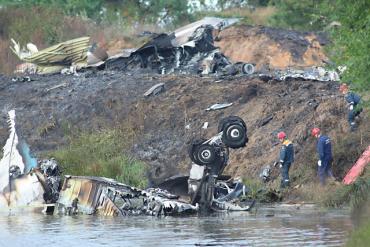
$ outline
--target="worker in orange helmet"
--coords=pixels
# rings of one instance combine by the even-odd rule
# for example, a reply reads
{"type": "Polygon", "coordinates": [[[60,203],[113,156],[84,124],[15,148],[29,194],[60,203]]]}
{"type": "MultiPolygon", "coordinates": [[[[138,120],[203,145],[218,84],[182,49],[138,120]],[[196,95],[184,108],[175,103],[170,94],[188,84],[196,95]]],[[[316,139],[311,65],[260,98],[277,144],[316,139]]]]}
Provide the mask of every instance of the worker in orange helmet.
{"type": "Polygon", "coordinates": [[[317,151],[319,156],[318,165],[318,174],[321,185],[325,185],[325,181],[327,177],[333,177],[331,166],[333,158],[332,153],[331,141],[329,137],[324,135],[321,135],[321,130],[318,128],[313,128],[311,132],[312,136],[313,136],[318,139],[317,144],[317,151]]]}
{"type": "Polygon", "coordinates": [[[277,136],[279,140],[282,144],[282,146],[280,150],[279,159],[278,163],[281,169],[281,173],[282,177],[280,187],[283,188],[288,187],[290,184],[289,175],[289,171],[290,167],[294,160],[294,151],[293,142],[289,141],[285,133],[286,132],[278,132],[277,136]]]}

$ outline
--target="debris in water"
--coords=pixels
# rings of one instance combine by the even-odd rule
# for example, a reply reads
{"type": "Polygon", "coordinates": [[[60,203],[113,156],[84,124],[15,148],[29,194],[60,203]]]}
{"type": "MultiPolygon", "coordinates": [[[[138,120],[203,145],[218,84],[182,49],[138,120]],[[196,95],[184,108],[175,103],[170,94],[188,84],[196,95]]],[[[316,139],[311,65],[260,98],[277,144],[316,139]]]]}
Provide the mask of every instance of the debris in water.
{"type": "Polygon", "coordinates": [[[8,112],[9,117],[10,135],[4,147],[4,156],[0,162],[0,206],[4,208],[39,208],[48,213],[55,214],[95,214],[111,216],[144,215],[160,216],[165,215],[184,215],[191,214],[206,210],[233,210],[244,211],[248,210],[253,206],[253,202],[247,205],[233,203],[242,195],[246,195],[247,188],[239,180],[231,181],[223,181],[218,178],[227,164],[228,158],[228,147],[237,148],[245,146],[247,141],[245,124],[243,120],[223,121],[226,125],[221,132],[209,140],[202,142],[195,148],[193,147],[191,155],[194,162],[189,177],[177,179],[166,183],[172,191],[179,186],[178,194],[190,196],[189,200],[180,199],[181,196],[160,188],[150,188],[143,190],[120,183],[112,179],[99,177],[75,176],[68,175],[64,177],[63,185],[61,187],[61,172],[57,163],[54,159],[40,161],[37,166],[37,161],[30,155],[28,146],[19,142],[15,127],[15,110],[8,112]]]}

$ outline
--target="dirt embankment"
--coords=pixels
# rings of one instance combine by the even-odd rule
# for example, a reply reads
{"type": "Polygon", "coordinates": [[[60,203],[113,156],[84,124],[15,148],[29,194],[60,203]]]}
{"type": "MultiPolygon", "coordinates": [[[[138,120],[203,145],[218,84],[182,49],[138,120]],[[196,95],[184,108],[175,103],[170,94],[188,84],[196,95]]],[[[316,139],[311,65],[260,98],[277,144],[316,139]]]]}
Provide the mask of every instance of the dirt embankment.
{"type": "MultiPolygon", "coordinates": [[[[314,141],[309,135],[310,128],[317,126],[333,138],[334,149],[339,146],[339,141],[349,134],[346,120],[344,100],[337,92],[338,84],[333,82],[322,82],[294,80],[286,82],[269,81],[265,82],[257,78],[239,77],[221,79],[210,77],[140,74],[130,74],[114,71],[95,72],[89,71],[77,77],[57,75],[40,77],[35,77],[33,82],[12,82],[8,77],[0,77],[0,100],[1,110],[0,144],[4,144],[8,134],[5,119],[7,109],[16,108],[17,121],[21,135],[26,139],[36,153],[55,149],[67,143],[66,131],[67,127],[91,130],[113,127],[125,122],[129,121],[139,133],[131,151],[138,158],[151,165],[150,177],[156,183],[172,175],[189,173],[190,161],[187,155],[187,142],[194,136],[210,137],[216,133],[218,121],[223,117],[230,115],[238,115],[247,122],[249,142],[245,148],[231,151],[230,162],[225,172],[237,176],[256,176],[262,166],[273,163],[277,158],[279,147],[275,134],[283,129],[296,146],[296,160],[293,169],[296,179],[305,175],[307,170],[314,171],[316,162],[314,146],[314,141]],[[165,92],[144,99],[143,93],[149,88],[159,82],[165,83],[165,92]],[[213,103],[233,102],[232,107],[215,111],[204,111],[213,103]],[[200,129],[204,122],[209,122],[210,127],[206,130],[200,129]]],[[[341,156],[335,158],[335,166],[347,166],[336,170],[338,176],[343,176],[343,170],[349,166],[348,159],[341,156]]],[[[359,143],[347,143],[352,161],[361,150],[357,150],[359,143]]],[[[363,124],[358,132],[362,134],[363,140],[370,140],[369,125],[363,124]]],[[[368,122],[366,117],[363,122],[368,122]]]]}
{"type": "Polygon", "coordinates": [[[220,32],[218,36],[219,40],[215,43],[225,55],[235,62],[239,61],[255,63],[259,69],[268,67],[273,68],[301,67],[314,66],[320,66],[329,60],[324,52],[323,48],[328,42],[325,36],[307,32],[302,32],[273,28],[257,26],[257,27],[241,25],[228,28],[220,32]]]}

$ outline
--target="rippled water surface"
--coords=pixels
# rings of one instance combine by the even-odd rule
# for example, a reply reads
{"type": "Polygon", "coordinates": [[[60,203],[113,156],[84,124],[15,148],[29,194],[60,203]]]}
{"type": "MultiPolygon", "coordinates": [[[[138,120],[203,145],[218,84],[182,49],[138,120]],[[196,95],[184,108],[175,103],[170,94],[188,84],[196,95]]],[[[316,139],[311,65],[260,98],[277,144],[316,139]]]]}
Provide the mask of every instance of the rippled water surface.
{"type": "Polygon", "coordinates": [[[40,214],[24,213],[13,213],[9,215],[0,215],[0,246],[20,246],[24,247],[39,246],[182,246],[343,246],[353,225],[348,212],[336,210],[330,211],[319,211],[315,209],[297,209],[293,207],[276,207],[259,209],[253,213],[241,212],[218,214],[205,217],[164,217],[160,218],[150,217],[132,217],[120,218],[89,216],[49,216],[40,214]]]}

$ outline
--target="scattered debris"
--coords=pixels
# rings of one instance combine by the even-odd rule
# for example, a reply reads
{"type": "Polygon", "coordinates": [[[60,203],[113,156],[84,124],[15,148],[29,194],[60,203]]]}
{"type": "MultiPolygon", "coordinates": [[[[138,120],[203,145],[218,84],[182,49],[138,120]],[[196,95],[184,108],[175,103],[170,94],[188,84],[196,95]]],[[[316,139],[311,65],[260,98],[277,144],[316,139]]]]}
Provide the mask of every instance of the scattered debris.
{"type": "MultiPolygon", "coordinates": [[[[234,76],[238,74],[243,74],[249,76],[255,73],[255,64],[236,61],[232,61],[219,50],[214,44],[213,34],[237,22],[239,19],[227,19],[207,17],[201,20],[182,27],[170,33],[150,34],[151,38],[148,42],[138,48],[123,50],[121,54],[109,57],[107,51],[94,44],[89,46],[89,37],[84,37],[64,42],[40,51],[32,44],[28,44],[26,49],[21,49],[20,45],[13,40],[12,51],[22,60],[28,63],[18,67],[16,71],[32,73],[45,74],[60,72],[77,75],[77,71],[82,68],[98,67],[102,69],[136,70],[144,69],[161,74],[169,74],[173,73],[184,74],[196,74],[222,76],[234,76]]],[[[327,70],[321,67],[312,67],[304,70],[289,69],[285,70],[277,70],[259,74],[259,77],[267,80],[272,79],[283,81],[295,78],[323,81],[339,81],[339,73],[327,70]]],[[[300,39],[300,36],[295,38],[300,39]]]]}
{"type": "Polygon", "coordinates": [[[32,81],[31,77],[27,76],[17,76],[15,77],[14,77],[11,79],[13,83],[14,82],[28,82],[32,81]]]}
{"type": "Polygon", "coordinates": [[[69,84],[66,82],[64,83],[62,83],[57,85],[50,88],[48,88],[44,91],[47,92],[48,92],[52,90],[64,87],[65,87],[69,84]]]}
{"type": "Polygon", "coordinates": [[[261,180],[265,183],[270,181],[271,177],[270,178],[271,172],[271,167],[270,165],[266,165],[265,168],[264,166],[259,176],[261,180]]]}
{"type": "Polygon", "coordinates": [[[260,120],[258,124],[259,127],[265,126],[267,124],[273,119],[273,115],[272,114],[260,120]]]}
{"type": "Polygon", "coordinates": [[[165,90],[164,83],[159,83],[153,86],[143,94],[145,95],[143,96],[147,97],[151,95],[157,95],[164,91],[165,90]]]}
{"type": "MultiPolygon", "coordinates": [[[[340,79],[338,72],[334,71],[327,70],[321,67],[311,67],[304,70],[287,69],[287,70],[274,70],[270,76],[276,80],[283,81],[289,80],[294,78],[295,79],[313,80],[322,81],[339,81],[340,79]]],[[[268,76],[270,75],[263,74],[258,75],[261,76],[268,76]]]]}
{"type": "Polygon", "coordinates": [[[48,193],[45,194],[44,198],[47,203],[54,203],[58,200],[61,182],[61,172],[59,167],[57,163],[54,159],[44,159],[46,160],[41,160],[39,164],[40,169],[45,176],[46,186],[44,186],[44,187],[49,189],[48,193]]]}
{"type": "MultiPolygon", "coordinates": [[[[9,117],[10,135],[4,147],[4,156],[0,162],[0,206],[4,208],[35,207],[44,208],[45,212],[52,214],[96,214],[110,216],[145,215],[159,216],[166,215],[184,215],[213,210],[249,210],[254,204],[242,205],[234,204],[240,195],[245,195],[247,188],[239,181],[222,181],[216,179],[222,172],[227,163],[228,147],[237,148],[245,146],[247,140],[245,123],[241,119],[237,122],[223,121],[225,125],[219,134],[207,141],[201,143],[191,150],[197,154],[197,158],[192,154],[193,160],[201,166],[194,163],[189,177],[172,180],[177,182],[182,181],[183,190],[178,191],[182,196],[186,189],[185,182],[189,190],[186,194],[190,199],[186,200],[180,199],[180,195],[172,194],[168,191],[160,188],[150,188],[143,190],[120,183],[112,179],[99,177],[73,176],[68,175],[64,177],[63,185],[61,187],[61,172],[58,165],[54,159],[40,161],[39,163],[30,156],[28,146],[19,141],[15,127],[15,110],[8,112],[9,117]]],[[[176,182],[167,182],[167,186],[174,190],[176,182]]]]}
{"type": "Polygon", "coordinates": [[[78,76],[77,70],[77,66],[73,65],[72,65],[68,68],[63,68],[60,73],[63,75],[73,75],[78,76]]]}
{"type": "Polygon", "coordinates": [[[240,62],[234,64],[214,46],[213,31],[215,29],[220,30],[239,20],[236,19],[205,18],[202,20],[188,25],[168,34],[164,33],[160,34],[152,35],[152,39],[139,48],[124,52],[119,56],[108,58],[105,64],[105,68],[114,69],[130,70],[137,69],[149,69],[157,73],[164,74],[176,73],[185,74],[201,74],[206,75],[210,74],[221,75],[235,75],[239,73],[250,75],[254,73],[254,65],[240,62]]]}
{"type": "Polygon", "coordinates": [[[234,104],[232,103],[217,103],[207,108],[206,111],[217,110],[226,108],[231,106],[232,105],[234,104]]]}

